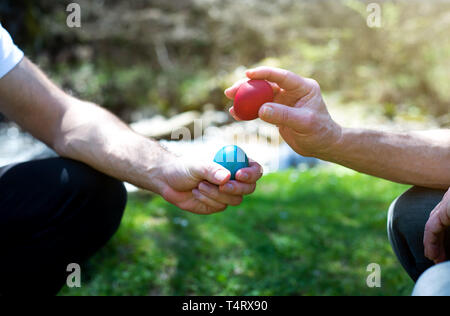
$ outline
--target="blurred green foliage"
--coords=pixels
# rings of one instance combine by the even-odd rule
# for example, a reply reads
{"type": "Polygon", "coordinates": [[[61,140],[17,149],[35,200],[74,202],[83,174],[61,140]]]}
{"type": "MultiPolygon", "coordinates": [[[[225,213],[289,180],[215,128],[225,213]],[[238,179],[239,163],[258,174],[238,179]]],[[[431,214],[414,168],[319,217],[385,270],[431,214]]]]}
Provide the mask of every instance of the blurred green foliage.
{"type": "Polygon", "coordinates": [[[260,182],[254,195],[248,196],[242,206],[229,208],[226,212],[205,217],[183,212],[158,197],[149,201],[148,196],[131,195],[120,229],[107,246],[94,257],[87,266],[82,267],[82,287],[78,289],[64,288],[62,295],[410,295],[413,284],[398,262],[390,247],[386,232],[386,221],[388,205],[408,187],[352,172],[340,167],[334,167],[329,169],[320,168],[307,171],[293,170],[265,176],[260,182]],[[369,274],[366,269],[370,263],[378,263],[381,267],[382,288],[367,288],[366,281],[369,274]]]}
{"type": "Polygon", "coordinates": [[[285,67],[305,76],[315,77],[326,91],[339,91],[344,101],[358,101],[362,104],[379,104],[388,118],[401,114],[412,116],[433,115],[443,125],[449,124],[450,94],[450,3],[446,1],[381,1],[382,13],[382,28],[367,27],[367,1],[347,0],[338,1],[260,0],[178,0],[100,1],[78,0],[82,10],[82,28],[70,29],[65,25],[67,1],[4,0],[0,5],[0,17],[25,51],[65,88],[80,96],[100,103],[127,118],[130,111],[144,107],[151,112],[171,114],[190,109],[201,109],[205,103],[211,103],[221,110],[227,103],[221,91],[243,72],[235,69],[263,64],[285,67]]]}

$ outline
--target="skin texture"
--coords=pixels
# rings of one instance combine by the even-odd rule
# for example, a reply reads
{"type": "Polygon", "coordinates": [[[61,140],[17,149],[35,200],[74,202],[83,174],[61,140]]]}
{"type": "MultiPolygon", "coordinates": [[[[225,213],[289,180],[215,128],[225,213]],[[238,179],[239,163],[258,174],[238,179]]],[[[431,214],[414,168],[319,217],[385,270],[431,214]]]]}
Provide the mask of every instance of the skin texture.
{"type": "MultiPolygon", "coordinates": [[[[331,118],[321,93],[319,84],[314,80],[305,78],[286,70],[268,67],[261,67],[246,71],[247,78],[237,82],[224,93],[232,101],[240,85],[248,79],[263,79],[269,81],[274,92],[274,102],[263,105],[259,112],[259,117],[263,120],[278,126],[281,137],[300,155],[315,157],[342,165],[364,173],[401,183],[439,189],[448,189],[450,185],[450,130],[440,130],[399,133],[341,127],[331,118]]],[[[425,238],[426,255],[434,260],[440,261],[444,258],[442,251],[442,235],[444,228],[450,226],[448,207],[449,194],[430,218],[425,238]]],[[[239,120],[232,107],[229,112],[235,119],[239,120]]]]}
{"type": "Polygon", "coordinates": [[[446,255],[444,245],[445,230],[450,226],[450,189],[445,195],[443,199],[430,214],[430,217],[425,227],[424,241],[425,251],[425,256],[437,264],[446,261],[446,255]]]}
{"type": "Polygon", "coordinates": [[[236,181],[230,181],[230,171],[211,161],[186,161],[167,151],[155,141],[137,134],[115,116],[97,105],[74,98],[65,93],[55,85],[34,65],[25,57],[13,70],[0,80],[0,111],[34,136],[53,148],[59,155],[83,162],[104,173],[160,195],[169,202],[184,210],[199,214],[210,214],[222,211],[229,205],[237,205],[241,203],[244,195],[252,193],[255,189],[256,182],[262,175],[262,167],[253,160],[248,168],[240,170],[236,176],[236,181]]]}

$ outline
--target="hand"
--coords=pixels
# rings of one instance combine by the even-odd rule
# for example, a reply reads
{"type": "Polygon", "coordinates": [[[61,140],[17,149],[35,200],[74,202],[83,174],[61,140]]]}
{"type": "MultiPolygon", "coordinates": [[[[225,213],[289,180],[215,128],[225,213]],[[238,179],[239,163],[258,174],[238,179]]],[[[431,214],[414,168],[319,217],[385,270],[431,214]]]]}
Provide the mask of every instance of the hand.
{"type": "Polygon", "coordinates": [[[425,256],[437,264],[446,261],[446,255],[444,245],[445,232],[448,227],[450,227],[450,188],[442,200],[431,213],[428,222],[426,223],[424,237],[425,256]]]}
{"type": "MultiPolygon", "coordinates": [[[[340,139],[342,132],[341,127],[333,121],[327,109],[322,97],[319,85],[315,80],[303,78],[286,70],[268,67],[261,67],[249,70],[245,73],[249,79],[258,79],[267,80],[272,86],[274,93],[274,102],[263,105],[259,112],[259,117],[266,122],[277,125],[280,133],[284,140],[298,153],[304,156],[313,156],[320,157],[324,153],[332,150],[333,145],[340,139]]],[[[241,80],[225,91],[225,95],[229,98],[233,100],[239,87],[245,80],[241,80]]],[[[235,119],[240,120],[235,114],[232,107],[229,112],[235,119]]]]}
{"type": "Polygon", "coordinates": [[[160,169],[157,176],[161,183],[159,193],[169,202],[184,210],[198,214],[210,214],[220,212],[226,209],[228,205],[236,206],[242,203],[244,195],[253,193],[256,187],[256,182],[262,175],[262,167],[257,163],[250,160],[250,164],[248,168],[241,169],[236,174],[236,180],[229,181],[231,175],[229,171],[217,163],[211,162],[184,161],[180,158],[173,158],[163,165],[160,169]]]}

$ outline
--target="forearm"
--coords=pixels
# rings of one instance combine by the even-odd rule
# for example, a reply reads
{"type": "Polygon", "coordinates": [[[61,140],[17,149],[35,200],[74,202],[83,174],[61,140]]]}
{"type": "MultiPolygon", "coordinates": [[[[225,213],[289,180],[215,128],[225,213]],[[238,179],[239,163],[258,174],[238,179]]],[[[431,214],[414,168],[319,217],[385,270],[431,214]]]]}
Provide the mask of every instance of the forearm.
{"type": "Polygon", "coordinates": [[[55,150],[62,156],[81,161],[106,174],[154,192],[159,193],[163,190],[163,184],[158,178],[158,171],[162,164],[169,163],[173,155],[160,146],[157,142],[146,138],[134,132],[114,115],[103,109],[91,103],[80,101],[72,98],[72,104],[62,117],[59,135],[55,143],[55,150]]]}
{"type": "Polygon", "coordinates": [[[17,66],[0,81],[0,110],[10,118],[33,135],[54,149],[62,156],[83,162],[102,172],[119,179],[158,193],[161,189],[154,171],[163,163],[171,159],[172,155],[166,151],[156,142],[145,138],[135,133],[115,116],[107,111],[91,103],[81,101],[65,93],[55,85],[32,63],[25,57],[17,66]]]}
{"type": "Polygon", "coordinates": [[[447,189],[450,185],[450,130],[440,130],[425,132],[395,133],[357,129],[344,129],[339,142],[321,158],[350,168],[368,174],[397,182],[433,188],[447,189]]]}

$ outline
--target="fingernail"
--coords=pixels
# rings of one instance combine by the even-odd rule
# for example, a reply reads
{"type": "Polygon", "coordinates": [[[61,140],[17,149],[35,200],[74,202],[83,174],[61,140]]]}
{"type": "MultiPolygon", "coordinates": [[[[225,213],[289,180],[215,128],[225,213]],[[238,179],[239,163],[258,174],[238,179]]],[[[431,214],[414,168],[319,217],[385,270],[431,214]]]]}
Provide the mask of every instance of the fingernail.
{"type": "Polygon", "coordinates": [[[261,111],[262,116],[267,117],[271,117],[273,115],[274,111],[272,107],[268,106],[263,106],[261,111]]]}
{"type": "Polygon", "coordinates": [[[228,174],[228,172],[224,170],[221,170],[217,171],[215,175],[215,179],[218,181],[223,181],[227,178],[228,174]]]}
{"type": "Polygon", "coordinates": [[[247,173],[243,172],[241,174],[240,172],[239,178],[242,180],[247,180],[249,179],[249,175],[247,173]]]}
{"type": "Polygon", "coordinates": [[[234,188],[233,184],[229,183],[228,182],[225,186],[227,190],[231,190],[230,191],[234,189],[234,188]]]}

